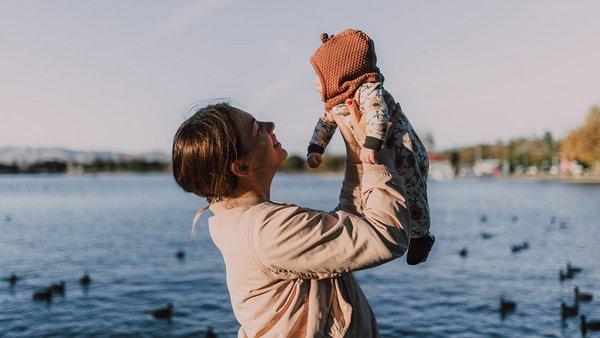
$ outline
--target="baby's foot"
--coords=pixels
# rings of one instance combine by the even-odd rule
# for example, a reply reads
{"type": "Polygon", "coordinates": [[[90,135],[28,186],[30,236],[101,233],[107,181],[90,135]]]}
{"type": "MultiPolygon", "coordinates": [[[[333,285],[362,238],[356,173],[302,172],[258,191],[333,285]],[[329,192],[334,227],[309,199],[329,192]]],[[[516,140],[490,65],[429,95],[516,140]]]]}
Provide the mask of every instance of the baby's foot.
{"type": "Polygon", "coordinates": [[[409,265],[416,265],[423,262],[427,260],[429,253],[435,241],[435,236],[429,232],[425,236],[418,238],[411,238],[410,241],[406,260],[409,265]]]}

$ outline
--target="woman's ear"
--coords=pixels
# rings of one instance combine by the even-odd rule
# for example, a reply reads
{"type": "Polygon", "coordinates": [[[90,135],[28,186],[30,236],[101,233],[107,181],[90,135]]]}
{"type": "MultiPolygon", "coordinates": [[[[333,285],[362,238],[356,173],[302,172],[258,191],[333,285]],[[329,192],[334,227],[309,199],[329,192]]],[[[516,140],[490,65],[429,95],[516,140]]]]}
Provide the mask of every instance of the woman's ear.
{"type": "Polygon", "coordinates": [[[249,174],[249,166],[238,161],[235,161],[231,164],[230,169],[233,174],[237,176],[248,176],[249,174]]]}

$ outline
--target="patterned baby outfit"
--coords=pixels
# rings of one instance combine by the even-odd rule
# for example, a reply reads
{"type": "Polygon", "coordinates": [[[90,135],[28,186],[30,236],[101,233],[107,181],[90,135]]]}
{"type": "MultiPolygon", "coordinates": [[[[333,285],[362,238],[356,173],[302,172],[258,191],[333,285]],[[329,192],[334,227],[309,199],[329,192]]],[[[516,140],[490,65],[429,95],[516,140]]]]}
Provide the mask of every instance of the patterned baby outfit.
{"type": "MultiPolygon", "coordinates": [[[[365,118],[365,140],[360,140],[357,134],[354,134],[358,142],[367,148],[369,138],[375,139],[380,142],[378,148],[370,148],[378,151],[383,143],[396,153],[396,160],[395,169],[404,180],[407,192],[407,204],[411,218],[411,237],[418,238],[427,234],[430,227],[430,218],[427,194],[427,179],[429,162],[426,150],[401,108],[400,104],[395,101],[391,94],[384,89],[381,83],[367,83],[360,85],[354,94],[354,100],[358,105],[361,113],[365,118]],[[388,122],[392,122],[388,132],[388,122]]],[[[345,104],[340,104],[333,107],[329,112],[325,111],[319,119],[313,132],[308,151],[322,154],[333,136],[338,126],[330,114],[341,114],[345,123],[352,130],[350,122],[349,109],[345,104]]]]}

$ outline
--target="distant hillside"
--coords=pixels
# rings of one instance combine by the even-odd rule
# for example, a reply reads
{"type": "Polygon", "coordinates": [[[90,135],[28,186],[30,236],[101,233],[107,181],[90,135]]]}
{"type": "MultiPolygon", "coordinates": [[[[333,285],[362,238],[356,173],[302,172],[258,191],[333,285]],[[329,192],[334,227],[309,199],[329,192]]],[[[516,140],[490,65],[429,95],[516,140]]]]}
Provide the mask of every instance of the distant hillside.
{"type": "Polygon", "coordinates": [[[149,162],[157,162],[166,163],[170,162],[170,155],[159,152],[153,152],[137,154],[132,154],[101,151],[79,151],[61,148],[43,148],[21,147],[0,147],[0,163],[5,164],[13,164],[24,165],[47,161],[57,161],[70,163],[89,164],[97,160],[101,160],[105,161],[110,160],[117,162],[131,160],[141,160],[149,162]]]}

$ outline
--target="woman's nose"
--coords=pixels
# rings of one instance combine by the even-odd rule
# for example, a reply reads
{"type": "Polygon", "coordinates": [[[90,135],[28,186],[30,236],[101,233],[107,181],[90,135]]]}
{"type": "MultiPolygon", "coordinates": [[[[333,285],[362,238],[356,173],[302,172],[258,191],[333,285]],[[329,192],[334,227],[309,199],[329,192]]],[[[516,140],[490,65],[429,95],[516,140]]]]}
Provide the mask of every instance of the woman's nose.
{"type": "Polygon", "coordinates": [[[274,122],[266,122],[268,132],[270,133],[274,131],[275,126],[274,122]]]}

